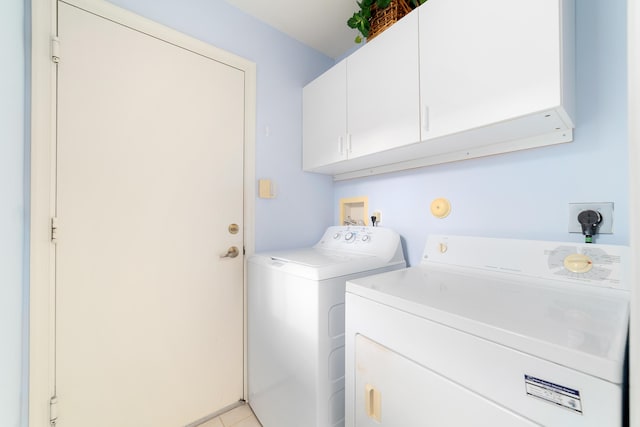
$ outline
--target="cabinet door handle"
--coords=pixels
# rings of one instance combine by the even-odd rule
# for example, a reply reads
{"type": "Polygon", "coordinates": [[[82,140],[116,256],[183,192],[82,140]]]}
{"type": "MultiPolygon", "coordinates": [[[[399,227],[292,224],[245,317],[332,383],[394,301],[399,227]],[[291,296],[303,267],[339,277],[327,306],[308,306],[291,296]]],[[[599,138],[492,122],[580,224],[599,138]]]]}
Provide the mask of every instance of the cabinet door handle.
{"type": "Polygon", "coordinates": [[[425,132],[429,132],[429,108],[426,104],[423,108],[423,128],[425,132]]]}
{"type": "Polygon", "coordinates": [[[339,136],[338,139],[338,150],[340,155],[343,155],[344,153],[344,140],[343,136],[339,136]]]}

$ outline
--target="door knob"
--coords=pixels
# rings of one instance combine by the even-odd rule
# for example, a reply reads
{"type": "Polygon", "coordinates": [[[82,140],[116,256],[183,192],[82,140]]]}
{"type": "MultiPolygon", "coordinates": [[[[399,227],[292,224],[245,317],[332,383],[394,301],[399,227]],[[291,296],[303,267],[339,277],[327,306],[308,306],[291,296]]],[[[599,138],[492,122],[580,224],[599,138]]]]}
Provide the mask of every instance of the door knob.
{"type": "Polygon", "coordinates": [[[239,254],[239,249],[235,246],[231,246],[233,247],[230,247],[225,255],[220,256],[220,258],[234,258],[238,256],[239,254]]]}

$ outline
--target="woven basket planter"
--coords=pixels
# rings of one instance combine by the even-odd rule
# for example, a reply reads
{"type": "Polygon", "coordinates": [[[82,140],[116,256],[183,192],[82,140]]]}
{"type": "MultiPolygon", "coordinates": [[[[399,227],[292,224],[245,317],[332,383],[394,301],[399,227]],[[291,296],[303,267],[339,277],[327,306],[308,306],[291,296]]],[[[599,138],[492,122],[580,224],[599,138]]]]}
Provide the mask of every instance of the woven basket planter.
{"type": "Polygon", "coordinates": [[[412,11],[406,0],[392,0],[391,4],[386,8],[382,9],[378,9],[375,3],[372,7],[371,13],[369,34],[367,38],[368,42],[391,26],[400,19],[412,11]]]}

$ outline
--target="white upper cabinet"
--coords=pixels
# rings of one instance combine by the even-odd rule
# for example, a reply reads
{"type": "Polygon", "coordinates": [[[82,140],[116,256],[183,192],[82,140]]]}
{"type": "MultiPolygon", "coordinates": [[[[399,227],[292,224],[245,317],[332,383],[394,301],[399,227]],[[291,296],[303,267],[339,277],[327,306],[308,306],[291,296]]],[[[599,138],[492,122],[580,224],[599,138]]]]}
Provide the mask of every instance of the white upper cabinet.
{"type": "MultiPolygon", "coordinates": [[[[563,75],[561,19],[562,11],[557,0],[430,0],[420,8],[420,85],[423,126],[423,141],[540,112],[546,114],[547,110],[561,108],[565,99],[563,75]]],[[[561,117],[548,117],[548,131],[552,132],[558,126],[564,129],[574,127],[568,115],[558,112],[561,117]]]]}
{"type": "Polygon", "coordinates": [[[418,11],[415,10],[347,58],[347,108],[348,126],[351,142],[350,158],[355,158],[400,146],[420,141],[419,93],[418,34],[418,11]]]}
{"type": "Polygon", "coordinates": [[[346,61],[342,61],[303,88],[303,170],[314,170],[319,167],[336,163],[346,158],[347,142],[346,68],[346,61]]]}
{"type": "Polygon", "coordinates": [[[304,170],[332,174],[337,179],[346,179],[566,142],[573,140],[575,52],[574,0],[430,0],[304,88],[304,170]]]}
{"type": "Polygon", "coordinates": [[[353,161],[336,166],[337,162],[360,157],[410,143],[420,141],[418,43],[418,15],[416,10],[347,58],[307,85],[303,91],[303,170],[334,173],[336,167],[347,170],[355,166],[353,161]]]}

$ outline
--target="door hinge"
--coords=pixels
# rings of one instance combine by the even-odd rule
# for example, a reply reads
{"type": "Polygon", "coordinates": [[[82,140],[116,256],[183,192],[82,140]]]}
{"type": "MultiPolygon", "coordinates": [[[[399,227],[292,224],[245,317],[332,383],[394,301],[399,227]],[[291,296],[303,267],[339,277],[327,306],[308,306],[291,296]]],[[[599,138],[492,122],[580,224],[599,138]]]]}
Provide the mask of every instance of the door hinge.
{"type": "Polygon", "coordinates": [[[246,250],[244,246],[243,247],[243,255],[246,255],[246,250]]]}
{"type": "Polygon", "coordinates": [[[50,426],[55,427],[57,421],[58,415],[58,401],[57,396],[53,396],[50,400],[50,426]]]}
{"type": "Polygon", "coordinates": [[[51,41],[51,57],[52,61],[56,64],[60,62],[60,44],[58,36],[54,36],[51,41]]]}
{"type": "Polygon", "coordinates": [[[50,224],[51,228],[50,235],[51,242],[55,243],[57,242],[58,232],[58,221],[57,217],[52,217],[51,220],[50,224]]]}

